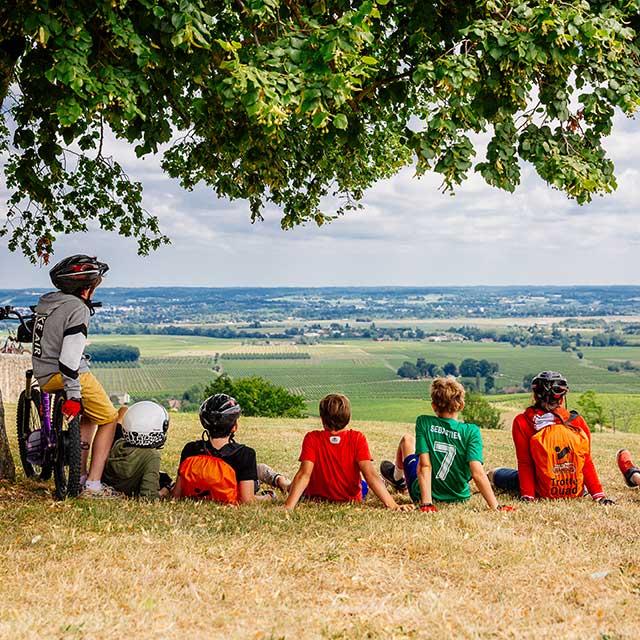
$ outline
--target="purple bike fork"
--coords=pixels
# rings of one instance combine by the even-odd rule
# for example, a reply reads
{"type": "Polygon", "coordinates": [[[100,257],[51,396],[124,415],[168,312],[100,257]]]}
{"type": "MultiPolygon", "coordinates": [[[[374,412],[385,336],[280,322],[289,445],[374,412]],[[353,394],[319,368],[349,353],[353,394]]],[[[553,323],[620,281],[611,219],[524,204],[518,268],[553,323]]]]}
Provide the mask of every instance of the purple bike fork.
{"type": "MultiPolygon", "coordinates": [[[[55,435],[52,430],[51,413],[51,398],[50,394],[41,390],[40,397],[40,419],[42,435],[48,449],[56,448],[55,435]]],[[[32,390],[33,370],[28,370],[27,375],[26,396],[29,403],[32,396],[32,390]]]]}

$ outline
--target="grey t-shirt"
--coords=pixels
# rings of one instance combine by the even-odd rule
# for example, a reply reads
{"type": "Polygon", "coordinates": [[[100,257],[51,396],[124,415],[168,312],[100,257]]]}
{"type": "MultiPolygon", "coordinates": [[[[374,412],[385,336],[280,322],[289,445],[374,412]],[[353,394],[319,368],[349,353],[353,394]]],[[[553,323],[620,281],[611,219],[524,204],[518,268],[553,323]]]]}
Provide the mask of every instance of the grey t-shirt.
{"type": "Polygon", "coordinates": [[[67,398],[81,398],[79,375],[89,370],[88,364],[84,356],[90,312],[89,308],[83,300],[76,296],[59,292],[52,292],[42,296],[37,304],[32,357],[34,374],[42,387],[54,375],[58,373],[62,375],[67,398]]]}

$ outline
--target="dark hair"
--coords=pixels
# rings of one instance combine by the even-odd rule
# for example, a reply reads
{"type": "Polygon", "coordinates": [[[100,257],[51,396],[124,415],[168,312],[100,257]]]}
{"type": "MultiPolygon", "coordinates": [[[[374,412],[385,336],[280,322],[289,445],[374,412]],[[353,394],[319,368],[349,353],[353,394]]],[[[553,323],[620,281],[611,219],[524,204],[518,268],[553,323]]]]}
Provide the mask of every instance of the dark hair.
{"type": "Polygon", "coordinates": [[[319,412],[324,427],[331,431],[337,431],[348,425],[351,418],[351,408],[349,399],[345,395],[339,394],[329,394],[322,399],[319,404],[319,412]]]}

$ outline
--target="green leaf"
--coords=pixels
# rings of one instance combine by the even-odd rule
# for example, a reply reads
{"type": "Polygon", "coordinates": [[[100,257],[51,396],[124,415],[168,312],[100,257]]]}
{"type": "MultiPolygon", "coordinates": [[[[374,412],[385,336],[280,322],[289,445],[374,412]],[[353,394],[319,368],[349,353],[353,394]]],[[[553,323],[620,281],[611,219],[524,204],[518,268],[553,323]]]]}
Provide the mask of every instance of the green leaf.
{"type": "Polygon", "coordinates": [[[347,116],[341,113],[339,113],[334,116],[333,125],[338,129],[342,130],[346,129],[348,125],[348,121],[347,116]]]}
{"type": "Polygon", "coordinates": [[[329,117],[328,113],[323,111],[319,111],[314,115],[312,119],[312,123],[315,128],[321,128],[325,127],[328,122],[329,117]]]}

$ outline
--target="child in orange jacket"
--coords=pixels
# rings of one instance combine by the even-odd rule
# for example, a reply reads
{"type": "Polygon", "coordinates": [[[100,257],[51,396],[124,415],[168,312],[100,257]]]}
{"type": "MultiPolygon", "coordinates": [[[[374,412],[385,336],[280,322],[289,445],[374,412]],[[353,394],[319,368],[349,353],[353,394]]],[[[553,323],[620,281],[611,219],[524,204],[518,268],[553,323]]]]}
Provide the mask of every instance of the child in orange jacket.
{"type": "Polygon", "coordinates": [[[570,498],[581,497],[586,492],[596,501],[602,504],[614,504],[605,495],[591,455],[591,433],[584,419],[575,412],[569,412],[566,408],[565,398],[569,388],[566,378],[557,372],[543,371],[532,380],[534,403],[514,419],[512,431],[518,466],[517,470],[504,468],[495,469],[490,476],[496,488],[519,493],[523,500],[570,498]]]}

